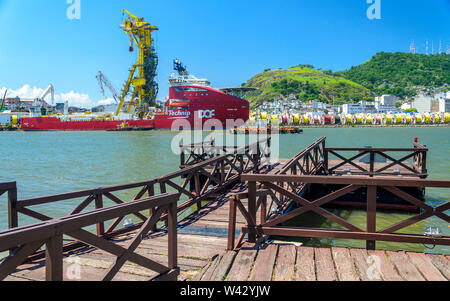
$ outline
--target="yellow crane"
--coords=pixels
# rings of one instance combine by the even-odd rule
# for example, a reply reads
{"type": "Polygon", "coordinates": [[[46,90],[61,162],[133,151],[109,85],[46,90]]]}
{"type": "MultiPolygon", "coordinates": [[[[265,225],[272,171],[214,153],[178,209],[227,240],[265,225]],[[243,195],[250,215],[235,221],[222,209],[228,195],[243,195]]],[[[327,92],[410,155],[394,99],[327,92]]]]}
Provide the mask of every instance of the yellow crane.
{"type": "Polygon", "coordinates": [[[152,33],[159,29],[155,26],[151,26],[148,21],[138,17],[125,9],[122,11],[128,15],[121,27],[130,38],[130,52],[134,51],[133,44],[137,45],[139,56],[138,62],[133,65],[128,78],[123,89],[119,105],[117,109],[116,115],[119,115],[125,103],[125,99],[131,91],[131,98],[127,110],[128,114],[134,106],[136,116],[140,118],[147,116],[149,112],[149,108],[156,105],[156,99],[158,91],[158,86],[155,80],[158,61],[158,57],[153,46],[152,33]],[[136,70],[138,70],[137,76],[135,77],[136,70]]]}

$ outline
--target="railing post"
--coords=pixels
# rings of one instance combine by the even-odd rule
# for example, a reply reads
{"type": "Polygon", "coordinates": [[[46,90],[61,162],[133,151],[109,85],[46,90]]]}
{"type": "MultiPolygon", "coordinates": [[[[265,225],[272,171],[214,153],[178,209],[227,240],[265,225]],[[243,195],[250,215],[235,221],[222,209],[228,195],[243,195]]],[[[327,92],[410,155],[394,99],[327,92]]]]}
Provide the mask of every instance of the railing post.
{"type": "Polygon", "coordinates": [[[8,223],[9,229],[15,228],[18,227],[18,221],[17,200],[17,188],[15,183],[15,187],[9,190],[8,191],[8,223]]]}
{"type": "MultiPolygon", "coordinates": [[[[376,221],[377,199],[377,186],[373,186],[371,185],[367,187],[367,228],[366,232],[369,233],[376,233],[376,221]]],[[[376,241],[372,241],[368,240],[366,242],[366,249],[369,250],[375,250],[376,246],[376,241]]]]}
{"type": "MultiPolygon", "coordinates": [[[[102,209],[103,207],[103,196],[101,192],[100,192],[96,194],[95,199],[95,209],[102,209]]],[[[97,224],[97,236],[100,237],[104,235],[105,233],[105,231],[104,222],[101,222],[97,224]]]]}
{"type": "Polygon", "coordinates": [[[248,242],[251,243],[256,243],[256,227],[255,223],[256,219],[256,204],[257,200],[256,191],[256,182],[249,182],[248,185],[248,191],[249,195],[248,202],[248,212],[250,217],[250,221],[248,221],[248,226],[249,230],[248,237],[248,242]]]}
{"type": "Polygon", "coordinates": [[[328,151],[325,147],[325,142],[324,140],[323,148],[324,160],[324,164],[325,174],[329,175],[329,155],[328,151]]]}
{"type": "Polygon", "coordinates": [[[237,196],[235,195],[230,198],[229,211],[229,218],[228,233],[228,237],[227,250],[229,251],[234,250],[235,245],[235,241],[236,221],[236,200],[237,196]]]}
{"type": "Polygon", "coordinates": [[[177,202],[174,202],[169,205],[168,214],[168,263],[169,269],[173,269],[177,268],[178,264],[177,259],[178,256],[177,251],[177,202]]]}
{"type": "Polygon", "coordinates": [[[47,240],[46,245],[46,281],[63,281],[63,234],[57,234],[51,238],[47,240]]]}
{"type": "MultiPolygon", "coordinates": [[[[8,225],[9,229],[16,228],[18,227],[18,221],[17,200],[17,187],[15,182],[14,184],[14,188],[8,190],[8,225]]],[[[14,250],[10,250],[10,255],[12,255],[13,251],[14,250]]]]}
{"type": "Polygon", "coordinates": [[[180,162],[180,166],[184,166],[185,164],[185,154],[184,149],[185,148],[181,147],[180,162]]]}
{"type": "MultiPolygon", "coordinates": [[[[163,194],[167,192],[166,185],[165,183],[160,183],[160,193],[163,194]]],[[[164,223],[165,228],[168,228],[169,224],[168,226],[168,219],[166,219],[165,218],[164,223]]]]}
{"type": "Polygon", "coordinates": [[[374,151],[370,151],[370,177],[373,177],[375,161],[375,155],[374,151]]]}
{"type": "Polygon", "coordinates": [[[261,205],[260,219],[261,219],[260,223],[262,224],[266,221],[267,213],[267,195],[263,195],[265,196],[262,196],[261,205]]]}
{"type": "Polygon", "coordinates": [[[427,174],[427,166],[426,162],[427,158],[427,151],[423,151],[422,154],[422,174],[427,174]]]}
{"type": "MultiPolygon", "coordinates": [[[[148,197],[151,197],[155,195],[154,188],[154,184],[152,184],[148,186],[148,197]]],[[[155,223],[155,225],[151,227],[151,231],[153,232],[157,231],[157,223],[155,223]]],[[[149,210],[149,216],[152,216],[154,212],[154,210],[153,208],[149,210]]]]}

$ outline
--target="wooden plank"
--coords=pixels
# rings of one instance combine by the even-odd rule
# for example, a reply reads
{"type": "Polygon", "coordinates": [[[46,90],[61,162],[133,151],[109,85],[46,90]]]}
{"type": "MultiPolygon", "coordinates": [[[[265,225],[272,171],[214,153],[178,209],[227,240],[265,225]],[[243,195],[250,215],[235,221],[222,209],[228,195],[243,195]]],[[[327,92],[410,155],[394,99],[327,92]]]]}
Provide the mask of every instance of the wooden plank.
{"type": "Polygon", "coordinates": [[[326,248],[318,248],[314,250],[315,257],[316,263],[316,269],[317,281],[337,281],[338,279],[335,269],[334,264],[331,253],[331,250],[326,248]]]}
{"type": "Polygon", "coordinates": [[[236,256],[237,252],[233,251],[228,251],[228,252],[224,254],[212,277],[211,277],[210,281],[223,281],[231,268],[233,262],[236,256]]]}
{"type": "Polygon", "coordinates": [[[408,253],[408,255],[411,260],[417,268],[428,281],[445,281],[446,279],[440,272],[433,264],[431,261],[425,254],[421,253],[408,253]]]}
{"type": "Polygon", "coordinates": [[[274,281],[292,281],[294,278],[295,271],[296,251],[296,247],[293,245],[279,245],[279,250],[274,271],[274,281]]]}
{"type": "Polygon", "coordinates": [[[405,252],[397,252],[387,251],[386,253],[395,266],[402,278],[408,281],[425,281],[425,279],[411,262],[405,252]]]}
{"type": "Polygon", "coordinates": [[[309,247],[297,247],[297,257],[296,264],[295,281],[316,281],[315,267],[314,254],[314,249],[309,247]]]}
{"type": "Polygon", "coordinates": [[[435,267],[441,272],[443,276],[447,278],[447,280],[450,280],[450,261],[443,256],[441,255],[432,255],[428,254],[427,256],[432,262],[435,267]]]}
{"type": "Polygon", "coordinates": [[[350,254],[354,262],[359,276],[362,281],[382,281],[381,273],[373,273],[373,268],[370,264],[372,263],[371,260],[368,260],[368,255],[366,250],[362,249],[350,249],[350,254]]]}
{"type": "Polygon", "coordinates": [[[259,250],[252,272],[251,271],[250,281],[271,281],[276,258],[277,257],[278,247],[277,245],[266,245],[259,250]]]}
{"type": "Polygon", "coordinates": [[[342,281],[359,281],[360,279],[356,270],[356,268],[349,251],[347,248],[337,248],[332,248],[332,253],[334,260],[339,280],[342,281]]]}
{"type": "Polygon", "coordinates": [[[230,271],[225,281],[247,281],[257,253],[257,250],[250,245],[246,243],[241,249],[237,255],[232,266],[230,271]]]}
{"type": "Polygon", "coordinates": [[[191,280],[192,281],[202,281],[200,280],[204,277],[203,276],[209,268],[213,263],[215,261],[211,261],[204,267],[203,268],[203,269],[196,274],[194,276],[191,280]]]}
{"type": "Polygon", "coordinates": [[[368,273],[370,277],[376,277],[378,273],[381,273],[382,278],[386,281],[401,281],[403,280],[396,270],[394,265],[389,259],[386,255],[384,251],[377,250],[375,251],[368,251],[369,256],[372,260],[372,263],[369,268],[368,273]]]}
{"type": "Polygon", "coordinates": [[[201,280],[204,281],[211,281],[211,279],[214,275],[215,272],[221,261],[223,257],[223,253],[222,255],[217,256],[215,260],[213,262],[208,268],[205,272],[201,280]]]}

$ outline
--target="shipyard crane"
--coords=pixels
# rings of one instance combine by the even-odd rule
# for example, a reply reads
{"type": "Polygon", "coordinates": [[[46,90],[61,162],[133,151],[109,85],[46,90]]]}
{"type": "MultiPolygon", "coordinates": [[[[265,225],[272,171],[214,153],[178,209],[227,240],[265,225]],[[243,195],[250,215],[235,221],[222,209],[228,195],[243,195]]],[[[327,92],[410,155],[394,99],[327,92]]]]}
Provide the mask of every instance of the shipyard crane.
{"type": "Polygon", "coordinates": [[[107,97],[105,93],[104,86],[105,86],[109,89],[112,94],[115,104],[119,104],[120,98],[116,91],[110,82],[104,74],[100,71],[96,77],[98,81],[101,91],[101,92],[106,99],[107,97]]]}
{"type": "Polygon", "coordinates": [[[1,103],[0,108],[0,112],[2,112],[5,104],[6,97],[8,90],[7,88],[4,94],[4,96],[1,103]]]}
{"type": "Polygon", "coordinates": [[[130,103],[127,109],[128,114],[134,106],[136,116],[142,118],[150,112],[149,108],[156,106],[156,99],[158,91],[158,85],[155,80],[158,61],[158,57],[153,46],[152,33],[159,29],[155,26],[151,26],[148,21],[144,21],[144,19],[136,16],[125,9],[122,11],[128,15],[121,26],[124,31],[130,38],[131,43],[130,48],[130,52],[134,51],[133,44],[137,45],[139,56],[138,62],[133,65],[128,78],[124,86],[116,114],[119,115],[125,102],[125,99],[131,91],[131,98],[130,103]],[[136,70],[138,71],[137,76],[134,77],[136,70]]]}
{"type": "Polygon", "coordinates": [[[51,97],[52,105],[54,105],[54,88],[52,84],[50,84],[38,99],[41,103],[43,103],[46,96],[50,94],[51,94],[51,97]]]}

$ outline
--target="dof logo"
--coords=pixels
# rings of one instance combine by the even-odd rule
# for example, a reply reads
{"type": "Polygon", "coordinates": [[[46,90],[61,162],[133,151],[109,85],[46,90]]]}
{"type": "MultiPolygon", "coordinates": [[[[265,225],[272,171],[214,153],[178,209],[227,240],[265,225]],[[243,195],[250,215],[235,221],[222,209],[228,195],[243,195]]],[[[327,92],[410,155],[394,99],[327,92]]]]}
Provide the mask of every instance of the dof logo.
{"type": "Polygon", "coordinates": [[[197,112],[199,113],[198,114],[199,118],[205,118],[209,119],[214,117],[215,115],[215,110],[201,110],[197,112]]]}

